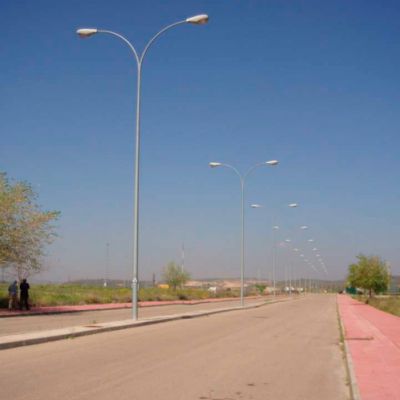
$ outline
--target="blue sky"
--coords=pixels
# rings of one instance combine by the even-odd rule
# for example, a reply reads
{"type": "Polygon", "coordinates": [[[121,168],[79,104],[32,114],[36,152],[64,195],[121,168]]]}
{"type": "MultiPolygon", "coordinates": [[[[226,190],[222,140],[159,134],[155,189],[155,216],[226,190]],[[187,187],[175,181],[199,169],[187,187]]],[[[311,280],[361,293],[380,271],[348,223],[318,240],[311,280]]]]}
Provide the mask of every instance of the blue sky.
{"type": "MultiPolygon", "coordinates": [[[[207,168],[208,161],[224,161],[243,171],[262,160],[279,159],[279,167],[258,169],[247,180],[247,203],[262,203],[263,209],[246,209],[246,276],[268,276],[271,262],[271,226],[273,218],[280,226],[279,241],[288,237],[312,259],[307,238],[313,237],[332,279],[344,277],[348,266],[358,253],[377,254],[390,262],[395,273],[400,273],[397,239],[400,233],[399,200],[399,152],[400,94],[399,3],[395,1],[190,1],[75,1],[21,1],[3,3],[0,18],[2,27],[0,68],[1,116],[0,169],[14,179],[30,181],[39,194],[43,208],[60,210],[59,237],[51,247],[41,279],[58,280],[103,276],[106,259],[106,242],[110,243],[110,277],[131,279],[132,219],[136,64],[123,42],[102,34],[86,40],[78,39],[74,32],[78,27],[95,27],[117,31],[129,38],[139,51],[153,34],[168,24],[198,13],[210,14],[210,24],[203,26],[182,25],[168,32],[150,50],[143,65],[141,195],[140,278],[148,279],[172,259],[179,262],[181,243],[185,242],[186,266],[194,277],[239,276],[240,210],[239,181],[231,170],[207,168]],[[292,210],[285,205],[296,201],[301,206],[292,210]],[[297,229],[304,224],[311,226],[305,233],[297,229]]],[[[278,261],[279,273],[290,262],[298,273],[304,275],[306,266],[287,249],[279,248],[278,261]]]]}

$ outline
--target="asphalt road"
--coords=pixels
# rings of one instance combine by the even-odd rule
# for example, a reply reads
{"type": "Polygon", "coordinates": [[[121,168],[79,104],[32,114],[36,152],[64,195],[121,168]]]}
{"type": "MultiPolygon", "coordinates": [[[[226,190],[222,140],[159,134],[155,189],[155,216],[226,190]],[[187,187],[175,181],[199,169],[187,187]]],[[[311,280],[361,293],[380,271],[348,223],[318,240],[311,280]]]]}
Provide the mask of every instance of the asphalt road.
{"type": "Polygon", "coordinates": [[[2,398],[38,400],[46,399],[147,400],[235,400],[243,399],[264,400],[268,399],[303,400],[347,400],[349,395],[344,365],[339,344],[339,334],[335,298],[331,295],[307,296],[299,301],[277,303],[255,309],[231,312],[200,318],[183,320],[55,342],[0,351],[1,374],[0,381],[2,398]]]}
{"type": "MultiPolygon", "coordinates": [[[[115,309],[113,310],[108,310],[90,311],[67,313],[40,315],[19,316],[0,319],[0,337],[15,334],[41,331],[100,323],[125,320],[132,318],[132,309],[115,309]]],[[[141,319],[158,316],[163,316],[175,314],[181,314],[193,311],[218,309],[222,308],[235,307],[240,305],[240,300],[211,303],[206,303],[191,305],[181,305],[159,306],[139,308],[139,318],[141,319]]],[[[244,304],[253,304],[262,302],[262,299],[246,299],[244,304]]]]}

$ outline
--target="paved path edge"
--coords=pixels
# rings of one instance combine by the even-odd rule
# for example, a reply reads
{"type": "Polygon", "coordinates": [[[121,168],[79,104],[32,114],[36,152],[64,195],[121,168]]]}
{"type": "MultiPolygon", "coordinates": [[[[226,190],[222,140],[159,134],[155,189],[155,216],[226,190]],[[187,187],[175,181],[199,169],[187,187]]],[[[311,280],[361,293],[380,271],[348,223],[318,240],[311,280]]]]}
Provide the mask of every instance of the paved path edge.
{"type": "Polygon", "coordinates": [[[345,338],[345,331],[343,322],[341,317],[339,304],[338,303],[338,297],[336,297],[337,314],[339,323],[340,335],[341,339],[341,343],[343,343],[343,349],[344,351],[346,368],[348,377],[350,381],[350,395],[352,400],[361,400],[360,394],[354,370],[353,360],[352,359],[350,350],[349,350],[347,342],[345,338]]]}
{"type": "Polygon", "coordinates": [[[187,319],[201,317],[226,312],[243,310],[257,308],[267,305],[281,302],[286,300],[278,300],[274,301],[266,301],[259,303],[242,307],[233,307],[214,310],[201,311],[150,318],[136,321],[129,320],[117,321],[100,324],[96,324],[66,328],[40,332],[34,332],[26,334],[22,334],[0,337],[0,350],[4,350],[24,346],[37,344],[54,341],[90,335],[100,333],[132,328],[183,319],[187,319]]]}

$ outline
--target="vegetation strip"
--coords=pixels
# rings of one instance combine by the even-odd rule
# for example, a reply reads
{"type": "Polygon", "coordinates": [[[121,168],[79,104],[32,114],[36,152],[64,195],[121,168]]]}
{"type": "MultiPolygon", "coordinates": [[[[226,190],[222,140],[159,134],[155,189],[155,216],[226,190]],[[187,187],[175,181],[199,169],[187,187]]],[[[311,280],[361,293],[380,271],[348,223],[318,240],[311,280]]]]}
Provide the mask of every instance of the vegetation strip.
{"type": "MultiPolygon", "coordinates": [[[[131,302],[131,289],[124,287],[104,287],[89,285],[67,284],[32,284],[30,292],[30,302],[33,307],[41,307],[79,305],[87,305],[119,303],[127,303],[131,302]]],[[[224,290],[214,294],[205,289],[195,288],[173,289],[169,288],[150,287],[139,289],[139,301],[143,302],[150,301],[175,301],[190,300],[194,301],[221,298],[236,298],[240,295],[238,291],[228,290],[224,290]]],[[[7,308],[8,304],[8,284],[0,284],[0,308],[7,308]]],[[[258,294],[255,291],[254,295],[258,294]]]]}
{"type": "MultiPolygon", "coordinates": [[[[380,310],[394,315],[400,317],[400,297],[398,296],[374,296],[376,297],[369,298],[368,301],[364,301],[368,304],[380,310]]],[[[357,300],[361,300],[359,299],[357,298],[357,300]]]]}

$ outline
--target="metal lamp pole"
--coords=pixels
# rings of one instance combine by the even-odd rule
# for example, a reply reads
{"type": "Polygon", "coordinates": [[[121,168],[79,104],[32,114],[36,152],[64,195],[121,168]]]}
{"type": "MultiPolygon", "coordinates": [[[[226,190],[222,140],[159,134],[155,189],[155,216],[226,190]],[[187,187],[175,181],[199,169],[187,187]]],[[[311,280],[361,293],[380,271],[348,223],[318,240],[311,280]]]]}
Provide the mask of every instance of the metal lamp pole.
{"type": "Polygon", "coordinates": [[[272,270],[273,280],[273,296],[276,297],[276,261],[277,257],[276,238],[276,232],[279,228],[279,226],[277,225],[273,225],[272,229],[273,231],[273,245],[272,260],[272,264],[273,272],[272,270]]]}
{"type": "Polygon", "coordinates": [[[137,64],[137,85],[136,108],[136,124],[135,147],[135,159],[134,182],[134,224],[133,263],[132,294],[132,319],[138,320],[138,270],[139,250],[138,246],[139,242],[139,188],[140,148],[140,117],[141,95],[141,76],[143,60],[148,50],[158,37],[168,30],[176,26],[187,23],[199,25],[204,24],[208,22],[208,15],[202,14],[185,19],[169,25],[161,30],[149,40],[141,54],[138,53],[134,47],[125,37],[118,33],[112,31],[93,28],[87,28],[79,29],[75,32],[82,38],[86,38],[94,35],[98,33],[105,33],[117,37],[127,44],[133,54],[137,64]]]}
{"type": "MultiPolygon", "coordinates": [[[[274,224],[275,220],[273,217],[273,224],[272,228],[273,236],[272,260],[272,268],[273,282],[273,286],[274,296],[276,296],[276,231],[279,230],[279,226],[274,224]]],[[[298,203],[291,203],[287,205],[290,208],[296,208],[298,207],[298,203]]],[[[249,207],[257,209],[258,208],[262,208],[262,205],[258,204],[253,204],[249,207]]]]}
{"type": "Polygon", "coordinates": [[[210,162],[209,165],[212,168],[221,167],[225,167],[233,170],[237,175],[239,177],[241,190],[241,274],[240,303],[243,308],[244,304],[244,278],[245,256],[244,243],[245,239],[244,222],[244,191],[246,179],[253,170],[259,167],[266,166],[276,166],[279,162],[276,160],[272,160],[260,163],[259,163],[250,168],[247,172],[243,175],[234,167],[228,164],[217,162],[210,162]]]}

